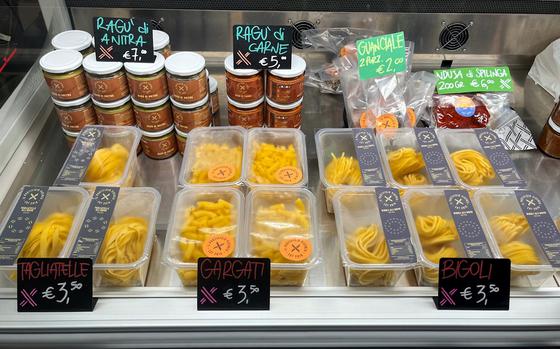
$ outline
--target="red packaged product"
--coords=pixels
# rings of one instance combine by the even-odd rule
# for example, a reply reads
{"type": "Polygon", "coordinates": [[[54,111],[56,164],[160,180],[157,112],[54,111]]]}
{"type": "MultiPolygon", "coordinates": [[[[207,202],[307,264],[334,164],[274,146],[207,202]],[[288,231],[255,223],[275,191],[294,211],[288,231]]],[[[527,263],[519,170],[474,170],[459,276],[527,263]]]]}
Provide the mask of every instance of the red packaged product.
{"type": "Polygon", "coordinates": [[[436,127],[441,128],[461,129],[466,128],[485,128],[490,120],[490,114],[487,107],[480,98],[475,95],[461,94],[456,95],[434,95],[434,101],[433,112],[436,123],[436,127]]]}

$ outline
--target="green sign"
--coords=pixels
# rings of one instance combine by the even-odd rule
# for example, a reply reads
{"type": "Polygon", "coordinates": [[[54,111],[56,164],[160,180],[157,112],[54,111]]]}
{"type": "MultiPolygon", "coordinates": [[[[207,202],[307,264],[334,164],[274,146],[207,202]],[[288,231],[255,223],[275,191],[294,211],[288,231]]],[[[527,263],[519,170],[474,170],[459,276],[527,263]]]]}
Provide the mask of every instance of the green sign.
{"type": "Polygon", "coordinates": [[[435,70],[434,73],[438,78],[437,89],[438,94],[462,93],[469,92],[513,92],[513,83],[508,66],[501,67],[475,67],[457,68],[442,70],[435,70]]]}
{"type": "Polygon", "coordinates": [[[359,76],[361,80],[370,79],[406,71],[406,52],[404,34],[403,32],[396,33],[373,37],[367,39],[359,40],[356,43],[359,67],[359,76]]]}

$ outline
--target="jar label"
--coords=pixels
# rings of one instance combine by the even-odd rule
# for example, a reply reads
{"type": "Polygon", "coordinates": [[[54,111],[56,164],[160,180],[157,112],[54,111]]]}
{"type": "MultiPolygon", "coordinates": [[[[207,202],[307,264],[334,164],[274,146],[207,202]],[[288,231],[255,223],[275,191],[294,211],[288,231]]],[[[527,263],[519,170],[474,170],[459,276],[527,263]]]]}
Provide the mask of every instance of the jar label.
{"type": "Polygon", "coordinates": [[[173,123],[173,117],[170,105],[167,103],[160,107],[153,109],[141,109],[134,106],[134,112],[136,117],[136,121],[139,127],[144,130],[149,131],[159,131],[164,130],[170,127],[173,123]]]}
{"type": "Polygon", "coordinates": [[[178,129],[183,132],[189,132],[193,129],[199,127],[205,127],[211,125],[212,119],[209,108],[207,103],[203,108],[191,111],[192,110],[184,110],[177,108],[173,105],[173,114],[175,123],[178,129]]]}
{"type": "Polygon", "coordinates": [[[263,97],[264,89],[263,77],[262,73],[246,77],[238,77],[232,74],[226,73],[226,85],[227,95],[232,99],[241,103],[247,103],[256,101],[263,97]]]}
{"type": "Polygon", "coordinates": [[[68,108],[61,108],[55,105],[55,108],[61,124],[64,129],[71,132],[79,132],[84,126],[89,125],[93,125],[97,123],[96,113],[92,105],[90,104],[83,107],[74,109],[68,108]]]}
{"type": "Polygon", "coordinates": [[[165,74],[163,71],[156,75],[151,77],[137,77],[127,73],[128,85],[133,99],[142,102],[153,102],[165,98],[168,94],[168,88],[165,74]]]}
{"type": "Polygon", "coordinates": [[[125,73],[121,71],[117,74],[105,77],[96,77],[86,73],[86,76],[89,89],[94,99],[103,102],[111,102],[119,100],[129,95],[129,89],[125,73]]]}
{"type": "Polygon", "coordinates": [[[176,101],[182,103],[193,103],[202,100],[208,93],[208,84],[205,73],[204,71],[199,74],[198,78],[189,80],[185,79],[176,78],[168,74],[167,76],[167,80],[169,88],[169,95],[176,101]]]}
{"type": "Polygon", "coordinates": [[[291,79],[282,79],[269,74],[267,81],[267,97],[273,101],[280,104],[290,104],[296,102],[303,97],[304,91],[304,75],[291,79]]]}
{"type": "Polygon", "coordinates": [[[177,152],[177,142],[174,133],[172,133],[167,136],[155,139],[143,137],[141,139],[142,148],[147,156],[154,159],[165,159],[170,157],[177,152]]]}
{"type": "Polygon", "coordinates": [[[89,93],[86,79],[84,74],[81,70],[72,74],[63,74],[59,75],[44,73],[45,80],[50,89],[52,97],[56,99],[65,101],[77,99],[85,96],[89,93]]]}
{"type": "Polygon", "coordinates": [[[119,112],[114,113],[106,112],[98,108],[96,108],[99,124],[104,125],[129,126],[135,125],[135,119],[133,111],[129,104],[125,109],[119,112]]]}

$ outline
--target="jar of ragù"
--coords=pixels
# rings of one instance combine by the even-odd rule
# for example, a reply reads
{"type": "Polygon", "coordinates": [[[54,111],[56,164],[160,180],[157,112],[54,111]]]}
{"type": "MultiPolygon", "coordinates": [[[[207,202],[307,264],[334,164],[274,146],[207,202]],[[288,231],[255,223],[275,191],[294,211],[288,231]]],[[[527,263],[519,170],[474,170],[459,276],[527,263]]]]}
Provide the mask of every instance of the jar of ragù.
{"type": "Polygon", "coordinates": [[[89,94],[84,97],[70,101],[60,101],[52,98],[54,105],[56,111],[63,129],[70,132],[80,132],[83,127],[87,125],[95,125],[97,122],[96,114],[91,100],[91,96],[89,94]]]}
{"type": "Polygon", "coordinates": [[[184,155],[184,153],[187,141],[188,134],[184,132],[181,131],[175,127],[176,137],[178,149],[180,155],[184,155]]]}
{"type": "Polygon", "coordinates": [[[52,97],[58,100],[65,101],[79,99],[89,94],[86,80],[82,66],[82,56],[78,51],[72,50],[55,50],[44,55],[39,62],[42,69],[45,80],[50,89],[52,97]]]}
{"type": "Polygon", "coordinates": [[[210,98],[210,102],[211,112],[214,118],[219,116],[219,111],[220,107],[219,102],[218,85],[217,81],[214,77],[210,76],[209,75],[208,79],[210,98]]]}
{"type": "Polygon", "coordinates": [[[124,64],[126,70],[129,89],[132,96],[136,101],[145,102],[151,102],[160,100],[168,95],[167,81],[166,81],[164,65],[165,59],[160,53],[153,53],[156,57],[155,62],[151,63],[132,63],[128,62],[124,64]]]}
{"type": "Polygon", "coordinates": [[[105,102],[112,102],[123,98],[129,95],[129,92],[126,75],[122,62],[111,62],[97,61],[94,52],[84,58],[82,65],[86,73],[85,74],[90,92],[96,101],[105,102]]]}
{"type": "Polygon", "coordinates": [[[266,101],[267,104],[266,109],[266,116],[265,118],[267,126],[273,128],[301,128],[302,116],[301,117],[302,110],[302,106],[303,98],[296,102],[291,104],[284,105],[275,103],[267,98],[266,101]]]}
{"type": "Polygon", "coordinates": [[[142,135],[141,140],[142,148],[146,156],[150,157],[150,158],[159,160],[168,158],[174,155],[177,151],[177,143],[173,125],[167,129],[156,132],[149,132],[141,130],[142,135]]]}
{"type": "Polygon", "coordinates": [[[152,132],[161,131],[173,126],[173,116],[168,96],[163,99],[158,101],[147,103],[143,103],[132,99],[133,107],[137,125],[142,130],[152,132]]]}
{"type": "Polygon", "coordinates": [[[80,133],[81,132],[71,132],[63,128],[62,129],[69,149],[71,149],[72,148],[76,140],[80,133]]]}
{"type": "Polygon", "coordinates": [[[264,96],[259,100],[249,103],[240,103],[228,97],[228,121],[231,126],[241,126],[248,129],[256,127],[262,127],[264,118],[264,96]]]}
{"type": "Polygon", "coordinates": [[[51,41],[51,45],[57,50],[65,49],[68,50],[75,50],[80,52],[84,57],[93,52],[94,52],[94,48],[92,44],[93,38],[88,32],[80,30],[68,30],[55,35],[51,41]]]}
{"type": "Polygon", "coordinates": [[[153,30],[153,46],[154,52],[157,52],[161,54],[164,58],[168,58],[171,54],[170,39],[169,35],[165,32],[160,30],[153,30]]]}
{"type": "Polygon", "coordinates": [[[94,107],[97,115],[98,121],[100,125],[132,126],[136,124],[135,118],[130,99],[130,95],[120,100],[113,102],[100,102],[93,99],[94,107]]]}
{"type": "Polygon", "coordinates": [[[207,74],[205,68],[205,58],[198,54],[193,52],[176,52],[166,59],[165,64],[165,68],[167,72],[167,82],[170,95],[176,102],[190,104],[200,101],[208,94],[208,87],[207,74]]]}
{"type": "Polygon", "coordinates": [[[173,110],[173,119],[178,130],[182,132],[188,132],[198,127],[204,127],[212,125],[212,113],[210,113],[210,105],[208,95],[201,100],[195,103],[189,104],[180,103],[171,98],[171,106],[173,110]]]}
{"type": "Polygon", "coordinates": [[[230,55],[224,59],[224,64],[226,71],[226,88],[228,97],[231,99],[241,103],[250,103],[260,100],[264,95],[264,75],[263,71],[251,69],[234,69],[233,55],[230,55]]]}
{"type": "Polygon", "coordinates": [[[268,99],[279,104],[291,104],[296,102],[303,97],[304,91],[304,75],[306,67],[306,63],[304,59],[292,53],[292,65],[291,69],[282,69],[270,70],[267,75],[266,94],[268,99]]]}

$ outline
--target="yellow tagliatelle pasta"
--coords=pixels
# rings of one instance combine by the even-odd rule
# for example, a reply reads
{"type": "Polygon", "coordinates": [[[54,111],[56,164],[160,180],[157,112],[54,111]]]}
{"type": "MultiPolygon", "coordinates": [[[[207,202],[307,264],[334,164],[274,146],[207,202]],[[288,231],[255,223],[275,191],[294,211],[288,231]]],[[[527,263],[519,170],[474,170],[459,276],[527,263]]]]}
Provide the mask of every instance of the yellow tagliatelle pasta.
{"type": "MultiPolygon", "coordinates": [[[[109,225],[97,260],[98,264],[129,264],[138,261],[142,256],[144,251],[148,230],[148,223],[144,218],[138,217],[122,217],[109,225]]],[[[142,277],[139,269],[129,267],[125,268],[105,269],[101,271],[102,285],[119,286],[137,286],[142,284],[142,277]]]]}
{"type": "Polygon", "coordinates": [[[190,183],[194,184],[211,183],[220,182],[214,177],[209,175],[209,171],[220,166],[226,166],[234,172],[222,181],[233,182],[239,180],[241,175],[242,157],[242,146],[230,146],[226,144],[208,143],[195,146],[194,153],[194,162],[191,169],[192,173],[190,179],[190,183]]]}
{"type": "MultiPolygon", "coordinates": [[[[188,207],[185,211],[185,217],[180,232],[178,240],[178,244],[181,255],[181,261],[189,263],[196,263],[198,258],[206,256],[203,250],[203,244],[206,239],[213,235],[224,234],[234,237],[237,224],[236,220],[237,214],[234,205],[222,199],[215,201],[198,201],[195,206],[188,207]]],[[[196,269],[177,270],[180,278],[185,286],[192,286],[196,285],[197,277],[197,273],[196,269]]]]}
{"type": "Polygon", "coordinates": [[[39,221],[34,224],[24,245],[19,255],[19,258],[53,258],[58,257],[66,242],[73,220],[73,216],[66,213],[53,213],[43,220],[39,221]]]}
{"type": "MultiPolygon", "coordinates": [[[[460,257],[458,251],[454,247],[447,245],[442,245],[441,247],[432,249],[424,250],[424,253],[427,259],[434,263],[438,265],[441,258],[456,258],[460,257]]],[[[433,285],[437,283],[438,279],[438,268],[429,268],[423,267],[423,281],[433,285]]]]}
{"type": "Polygon", "coordinates": [[[496,177],[495,171],[487,158],[478,151],[470,149],[463,149],[465,150],[456,151],[450,155],[459,176],[464,183],[474,186],[484,185],[496,177]]]}
{"type": "Polygon", "coordinates": [[[268,143],[259,143],[255,142],[253,145],[254,152],[250,178],[249,178],[251,182],[259,184],[280,184],[277,173],[281,169],[285,167],[293,167],[300,169],[295,148],[291,143],[289,146],[281,146],[268,143]]]}
{"type": "Polygon", "coordinates": [[[425,168],[425,164],[421,153],[410,147],[405,147],[389,152],[387,155],[388,161],[391,172],[394,179],[401,184],[406,185],[420,185],[427,184],[427,178],[422,174],[418,172],[425,168]]]}
{"type": "Polygon", "coordinates": [[[453,242],[459,239],[458,233],[453,222],[449,220],[447,220],[440,216],[417,216],[415,222],[417,231],[422,245],[424,249],[437,248],[444,244],[453,242]]]}
{"type": "MultiPolygon", "coordinates": [[[[379,229],[377,225],[373,224],[368,226],[357,228],[346,240],[346,246],[349,259],[355,263],[364,264],[386,264],[390,262],[389,253],[384,235],[379,229]]],[[[350,285],[356,283],[362,286],[390,286],[395,275],[392,271],[368,270],[354,268],[350,270],[350,285]]]]}
{"type": "Polygon", "coordinates": [[[108,147],[100,148],[95,152],[87,169],[84,177],[86,182],[103,183],[113,183],[119,180],[123,175],[126,165],[128,159],[129,153],[125,147],[118,143],[108,147]]]}
{"type": "Polygon", "coordinates": [[[518,239],[523,235],[529,231],[529,225],[527,220],[523,214],[515,213],[508,214],[495,216],[490,219],[490,225],[494,235],[499,244],[511,242],[518,239]]]}
{"type": "MultiPolygon", "coordinates": [[[[286,239],[311,239],[310,224],[308,210],[302,200],[297,198],[292,208],[282,203],[257,208],[251,229],[251,255],[255,257],[268,258],[274,263],[303,263],[308,259],[295,261],[288,259],[281,254],[280,247],[281,242],[286,239]]],[[[273,267],[271,273],[271,285],[280,286],[301,286],[305,279],[308,270],[286,269],[279,269],[273,267]]]]}

